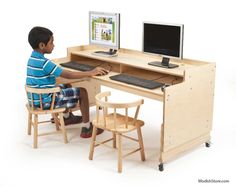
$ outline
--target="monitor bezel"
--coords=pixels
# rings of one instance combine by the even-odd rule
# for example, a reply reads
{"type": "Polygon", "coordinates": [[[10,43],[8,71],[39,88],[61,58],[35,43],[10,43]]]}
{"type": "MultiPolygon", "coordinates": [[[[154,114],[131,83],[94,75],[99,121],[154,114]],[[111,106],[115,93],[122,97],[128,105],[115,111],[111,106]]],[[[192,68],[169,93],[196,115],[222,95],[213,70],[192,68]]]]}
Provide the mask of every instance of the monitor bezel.
{"type": "Polygon", "coordinates": [[[89,11],[89,44],[92,45],[102,46],[103,47],[112,49],[116,50],[120,49],[120,13],[103,12],[93,11],[89,11]],[[116,39],[116,43],[115,47],[114,45],[109,45],[96,43],[92,41],[91,34],[91,15],[94,14],[98,14],[106,16],[115,16],[116,18],[117,26],[116,39]]]}
{"type": "Polygon", "coordinates": [[[158,22],[144,21],[143,24],[142,42],[142,51],[147,54],[151,54],[159,57],[163,57],[175,59],[179,59],[179,60],[183,59],[183,36],[184,28],[184,24],[172,23],[158,22]],[[173,26],[180,27],[180,40],[179,55],[180,53],[179,57],[168,55],[151,52],[148,52],[144,51],[144,25],[146,24],[162,25],[165,26],[173,26]]]}

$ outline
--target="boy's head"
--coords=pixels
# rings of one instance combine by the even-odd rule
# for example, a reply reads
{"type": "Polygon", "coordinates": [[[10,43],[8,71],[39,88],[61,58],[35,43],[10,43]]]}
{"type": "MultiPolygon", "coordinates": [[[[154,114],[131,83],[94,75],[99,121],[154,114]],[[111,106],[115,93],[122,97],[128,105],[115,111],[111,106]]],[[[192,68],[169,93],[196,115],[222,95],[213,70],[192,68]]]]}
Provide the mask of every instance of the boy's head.
{"type": "Polygon", "coordinates": [[[51,53],[54,47],[53,40],[53,33],[49,29],[42,27],[37,26],[32,28],[28,35],[28,41],[31,46],[34,50],[38,50],[43,53],[51,53]]]}

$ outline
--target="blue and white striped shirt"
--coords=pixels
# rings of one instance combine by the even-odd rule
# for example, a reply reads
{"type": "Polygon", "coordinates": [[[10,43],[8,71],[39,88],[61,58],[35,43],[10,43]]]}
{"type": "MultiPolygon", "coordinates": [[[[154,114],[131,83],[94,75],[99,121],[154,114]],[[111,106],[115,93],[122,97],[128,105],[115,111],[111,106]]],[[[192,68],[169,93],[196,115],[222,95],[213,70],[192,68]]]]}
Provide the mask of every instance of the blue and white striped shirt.
{"type": "MultiPolygon", "coordinates": [[[[55,87],[57,77],[60,76],[63,70],[62,68],[58,66],[48,59],[44,57],[44,55],[38,52],[34,51],[33,51],[30,58],[29,58],[27,66],[27,73],[26,84],[31,87],[34,88],[51,88],[55,87]]],[[[42,95],[43,103],[50,102],[51,102],[51,99],[52,95],[50,94],[46,94],[42,95]]],[[[33,95],[34,99],[34,105],[39,105],[39,96],[36,94],[33,95]]],[[[31,101],[30,95],[28,95],[28,100],[31,101]]]]}

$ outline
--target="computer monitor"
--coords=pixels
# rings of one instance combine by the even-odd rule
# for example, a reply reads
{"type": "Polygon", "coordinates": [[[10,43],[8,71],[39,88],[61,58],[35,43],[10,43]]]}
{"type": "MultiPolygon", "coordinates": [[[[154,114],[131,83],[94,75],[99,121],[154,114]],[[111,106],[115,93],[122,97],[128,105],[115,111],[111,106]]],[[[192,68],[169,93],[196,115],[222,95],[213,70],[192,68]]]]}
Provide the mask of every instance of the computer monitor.
{"type": "Polygon", "coordinates": [[[143,50],[144,52],[157,54],[163,57],[161,62],[158,61],[150,62],[147,64],[166,68],[173,68],[178,67],[178,65],[169,63],[170,58],[174,58],[181,59],[183,58],[183,35],[184,25],[182,24],[174,24],[158,23],[144,22],[143,27],[143,50]]]}
{"type": "Polygon", "coordinates": [[[117,51],[120,47],[120,14],[118,13],[110,13],[98,12],[90,11],[89,14],[89,43],[93,45],[97,45],[105,47],[109,49],[109,51],[97,51],[92,54],[112,56],[116,55],[117,51]]]}

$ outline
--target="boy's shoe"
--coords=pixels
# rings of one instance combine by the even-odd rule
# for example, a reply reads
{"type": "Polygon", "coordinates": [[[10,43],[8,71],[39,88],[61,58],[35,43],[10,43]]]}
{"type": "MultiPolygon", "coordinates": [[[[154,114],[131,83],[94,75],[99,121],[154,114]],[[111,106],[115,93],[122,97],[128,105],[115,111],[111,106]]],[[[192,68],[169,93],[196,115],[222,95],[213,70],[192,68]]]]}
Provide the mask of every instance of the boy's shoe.
{"type": "Polygon", "coordinates": [[[82,116],[78,116],[72,115],[74,114],[70,112],[69,115],[69,117],[68,118],[64,118],[64,122],[66,126],[69,125],[82,123],[82,116]]]}
{"type": "MultiPolygon", "coordinates": [[[[69,113],[69,117],[67,118],[62,117],[64,118],[64,122],[66,126],[69,125],[82,123],[82,116],[76,116],[72,114],[74,113],[69,113]]],[[[53,117],[52,119],[51,117],[51,122],[54,123],[55,122],[53,117]]]]}
{"type": "MultiPolygon", "coordinates": [[[[91,122],[89,128],[83,127],[82,126],[82,130],[80,136],[82,138],[90,138],[92,136],[93,126],[91,122]]],[[[97,128],[97,135],[98,135],[104,132],[104,130],[99,128],[97,128]]]]}

